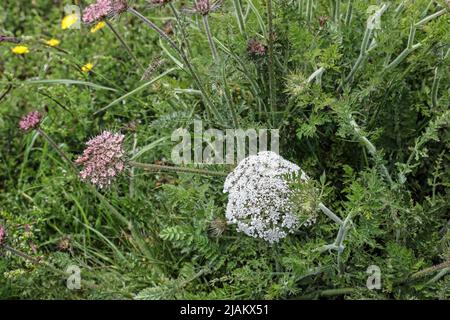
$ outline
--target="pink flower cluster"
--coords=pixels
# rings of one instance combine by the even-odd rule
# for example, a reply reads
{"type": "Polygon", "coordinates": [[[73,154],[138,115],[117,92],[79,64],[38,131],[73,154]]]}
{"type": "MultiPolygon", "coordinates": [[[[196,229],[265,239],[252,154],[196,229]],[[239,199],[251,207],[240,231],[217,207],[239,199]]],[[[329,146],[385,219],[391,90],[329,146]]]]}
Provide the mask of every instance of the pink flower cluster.
{"type": "Polygon", "coordinates": [[[249,54],[256,56],[261,56],[265,55],[267,49],[265,45],[253,39],[250,39],[248,43],[248,50],[249,54]]]}
{"type": "Polygon", "coordinates": [[[79,158],[74,163],[85,166],[80,173],[80,176],[83,181],[88,181],[102,188],[110,185],[113,180],[118,174],[124,170],[125,166],[124,155],[125,157],[125,152],[123,148],[124,135],[107,131],[104,131],[103,133],[91,139],[86,143],[87,147],[79,158]]]}
{"type": "Polygon", "coordinates": [[[21,118],[20,123],[19,121],[19,126],[23,131],[27,131],[38,127],[42,119],[42,114],[37,111],[32,111],[25,116],[21,118]]]}
{"type": "Polygon", "coordinates": [[[0,226],[0,245],[1,247],[6,237],[6,232],[4,227],[2,226],[0,226]]]}
{"type": "Polygon", "coordinates": [[[83,13],[83,21],[86,23],[94,23],[113,15],[119,14],[127,10],[127,2],[124,0],[97,0],[96,2],[86,7],[83,13]]]}
{"type": "Polygon", "coordinates": [[[195,6],[196,11],[201,14],[204,15],[208,15],[210,11],[210,1],[208,0],[197,0],[195,6]]]}

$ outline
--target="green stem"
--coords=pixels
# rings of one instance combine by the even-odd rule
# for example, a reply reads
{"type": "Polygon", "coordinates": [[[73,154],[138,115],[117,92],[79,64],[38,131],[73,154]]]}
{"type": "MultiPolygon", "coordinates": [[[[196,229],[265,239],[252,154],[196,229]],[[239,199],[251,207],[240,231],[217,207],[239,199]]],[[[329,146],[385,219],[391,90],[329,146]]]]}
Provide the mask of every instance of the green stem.
{"type": "Polygon", "coordinates": [[[40,128],[37,128],[36,130],[55,150],[71,167],[75,172],[79,172],[78,171],[76,167],[73,162],[69,159],[57,144],[40,128]]]}
{"type": "Polygon", "coordinates": [[[434,75],[431,93],[432,103],[433,108],[437,108],[438,106],[438,94],[440,79],[438,75],[439,68],[437,66],[434,71],[434,75]]]}
{"type": "Polygon", "coordinates": [[[350,25],[352,18],[353,8],[353,4],[354,0],[349,0],[347,7],[347,9],[345,19],[345,25],[350,25]]]}
{"type": "Polygon", "coordinates": [[[443,9],[439,11],[426,17],[415,24],[416,29],[417,28],[422,26],[432,20],[444,14],[449,10],[447,9],[443,9]]]}
{"type": "Polygon", "coordinates": [[[317,82],[318,78],[319,80],[325,69],[324,67],[320,67],[320,68],[314,71],[308,78],[306,82],[309,83],[316,79],[317,82]]]}
{"type": "Polygon", "coordinates": [[[241,3],[240,0],[233,0],[236,16],[240,32],[244,37],[245,38],[247,38],[245,29],[245,25],[243,16],[241,3]]]}
{"type": "Polygon", "coordinates": [[[113,26],[106,18],[104,21],[125,49],[133,60],[135,61],[139,68],[143,71],[145,71],[145,69],[141,63],[139,62],[137,58],[133,53],[131,49],[126,43],[115,28],[113,26]]]}
{"type": "MultiPolygon", "coordinates": [[[[7,245],[2,245],[0,248],[5,250],[9,252],[14,255],[29,261],[34,264],[37,265],[42,265],[44,266],[55,273],[58,274],[63,277],[68,277],[72,275],[59,269],[55,267],[51,264],[42,260],[32,257],[32,256],[13,248],[7,245]]],[[[89,288],[93,289],[98,287],[97,285],[84,281],[84,285],[89,288]]]]}
{"type": "MultiPolygon", "coordinates": [[[[350,124],[353,128],[356,136],[357,136],[359,140],[366,148],[373,158],[378,159],[378,155],[376,147],[362,134],[359,127],[356,122],[352,119],[351,118],[350,123],[350,124]]],[[[392,186],[393,182],[389,172],[384,164],[380,163],[378,163],[383,174],[388,181],[392,186]]]]}
{"type": "Polygon", "coordinates": [[[207,37],[208,41],[212,54],[215,63],[217,63],[219,62],[219,58],[215,44],[213,40],[212,34],[209,25],[208,16],[206,15],[202,15],[203,22],[207,37]]]}
{"type": "Polygon", "coordinates": [[[267,4],[268,26],[268,62],[269,84],[269,101],[270,109],[273,119],[276,108],[275,106],[274,79],[275,81],[273,62],[274,59],[273,54],[273,44],[274,40],[273,38],[274,34],[273,27],[273,19],[272,4],[272,0],[267,0],[267,4]]]}
{"type": "Polygon", "coordinates": [[[324,214],[326,215],[335,222],[340,225],[343,225],[344,223],[342,219],[341,219],[328,208],[321,202],[320,204],[319,202],[319,207],[324,214]]]}
{"type": "Polygon", "coordinates": [[[231,95],[230,95],[226,77],[225,66],[224,64],[222,67],[222,74],[224,89],[224,95],[231,114],[234,128],[238,128],[239,126],[238,120],[234,104],[231,95]]]}
{"type": "Polygon", "coordinates": [[[406,48],[396,57],[397,58],[384,68],[386,69],[385,70],[391,69],[396,67],[397,66],[409,55],[414,51],[421,47],[422,45],[423,44],[419,43],[415,45],[414,45],[410,48],[406,48]]]}
{"type": "Polygon", "coordinates": [[[313,4],[313,0],[306,0],[308,1],[307,4],[307,9],[306,7],[307,13],[307,21],[310,22],[311,22],[312,18],[313,4]]]}
{"type": "Polygon", "coordinates": [[[172,166],[162,165],[151,164],[141,163],[133,161],[130,161],[129,164],[130,166],[150,171],[160,171],[173,172],[190,173],[203,175],[220,176],[226,176],[229,174],[225,172],[214,171],[199,169],[183,167],[172,166]]]}
{"type": "Polygon", "coordinates": [[[199,77],[190,62],[186,55],[164,32],[151,21],[144,16],[133,8],[129,7],[127,11],[140,19],[152,29],[156,31],[160,36],[163,39],[179,54],[182,59],[188,70],[202,94],[202,96],[208,111],[213,115],[223,124],[224,122],[222,117],[212,102],[204,87],[201,82],[199,77]]]}
{"type": "Polygon", "coordinates": [[[415,273],[411,276],[411,279],[416,279],[427,275],[434,272],[445,269],[450,267],[450,260],[448,260],[442,263],[425,269],[415,273]]]}
{"type": "Polygon", "coordinates": [[[341,1],[339,0],[335,0],[334,9],[334,19],[335,23],[337,23],[338,24],[340,20],[340,9],[341,1]]]}
{"type": "Polygon", "coordinates": [[[187,51],[187,55],[190,56],[192,56],[191,49],[189,44],[188,39],[183,26],[177,10],[174,6],[172,1],[170,1],[169,4],[169,6],[176,20],[182,36],[183,45],[184,45],[187,51]]]}

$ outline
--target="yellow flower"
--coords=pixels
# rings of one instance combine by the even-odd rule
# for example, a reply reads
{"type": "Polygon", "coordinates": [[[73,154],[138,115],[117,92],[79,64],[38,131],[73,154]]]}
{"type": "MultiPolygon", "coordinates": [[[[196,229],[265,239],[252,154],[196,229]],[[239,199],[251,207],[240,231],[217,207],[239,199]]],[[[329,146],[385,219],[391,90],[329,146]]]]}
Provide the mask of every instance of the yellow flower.
{"type": "Polygon", "coordinates": [[[106,23],[103,21],[99,21],[101,22],[98,22],[95,26],[90,29],[90,32],[93,33],[94,33],[101,29],[105,27],[106,23]]]}
{"type": "Polygon", "coordinates": [[[23,55],[29,53],[29,51],[28,47],[24,46],[15,46],[15,47],[11,49],[13,53],[19,55],[23,55]]]}
{"type": "Polygon", "coordinates": [[[93,69],[94,65],[91,63],[89,63],[85,64],[84,67],[83,65],[81,69],[84,73],[88,73],[93,69]]]}
{"type": "Polygon", "coordinates": [[[60,43],[60,41],[56,39],[53,38],[45,42],[48,46],[55,47],[59,45],[60,43]]]}
{"type": "Polygon", "coordinates": [[[62,29],[66,29],[70,28],[73,24],[75,24],[78,19],[78,16],[75,14],[69,14],[62,19],[61,23],[61,27],[62,29]]]}

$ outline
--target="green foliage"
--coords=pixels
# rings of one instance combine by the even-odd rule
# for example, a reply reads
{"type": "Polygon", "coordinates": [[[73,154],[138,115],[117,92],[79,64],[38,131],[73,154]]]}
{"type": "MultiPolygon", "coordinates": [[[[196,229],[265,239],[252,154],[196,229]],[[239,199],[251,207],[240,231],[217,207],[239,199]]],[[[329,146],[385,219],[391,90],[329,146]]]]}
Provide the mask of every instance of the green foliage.
{"type": "MultiPolygon", "coordinates": [[[[305,1],[273,1],[273,58],[248,54],[248,39],[256,39],[267,49],[270,43],[266,1],[241,0],[245,13],[245,33],[241,33],[231,1],[208,17],[221,61],[214,63],[200,17],[180,14],[187,41],[188,58],[222,120],[212,115],[192,74],[179,68],[144,86],[182,61],[175,51],[152,30],[128,13],[111,21],[142,65],[152,67],[144,73],[107,27],[93,34],[88,28],[61,30],[60,21],[66,1],[8,1],[0,15],[0,34],[19,37],[31,52],[21,57],[12,53],[13,43],[0,42],[0,225],[7,226],[6,244],[44,263],[34,263],[0,246],[0,298],[99,299],[313,299],[321,297],[355,299],[450,299],[449,267],[424,273],[417,272],[450,260],[449,132],[450,102],[448,1],[391,1],[381,16],[381,29],[367,30],[368,9],[380,1],[340,1],[340,17],[330,4],[336,1],[315,0],[309,13],[305,1]],[[186,173],[174,174],[128,171],[108,189],[97,193],[81,182],[55,150],[37,132],[21,133],[16,125],[23,114],[36,109],[47,114],[42,127],[72,161],[81,153],[86,139],[108,129],[126,133],[126,148],[143,162],[169,161],[174,144],[169,137],[177,127],[191,128],[194,120],[202,118],[205,128],[280,128],[280,154],[300,166],[311,177],[308,183],[292,180],[294,208],[301,219],[316,217],[316,223],[302,228],[273,246],[235,231],[235,226],[225,224],[226,195],[222,194],[224,178],[196,176],[186,173]],[[321,250],[334,241],[340,227],[317,209],[322,201],[342,219],[350,219],[342,250],[321,250]],[[82,290],[68,290],[65,284],[67,266],[78,265],[82,271],[82,290]],[[380,267],[382,288],[370,291],[366,286],[368,266],[380,267]],[[270,109],[269,71],[273,73],[274,110],[270,109]],[[62,40],[59,47],[48,47],[42,42],[51,38],[62,40]],[[88,62],[95,64],[91,73],[82,73],[81,67],[88,62]],[[428,20],[435,12],[443,13],[428,20]]],[[[153,10],[143,1],[133,1],[133,5],[160,26],[173,14],[169,7],[153,10]]],[[[180,26],[173,20],[173,40],[177,45],[185,42],[180,26]]],[[[233,168],[223,165],[222,172],[233,168]]]]}

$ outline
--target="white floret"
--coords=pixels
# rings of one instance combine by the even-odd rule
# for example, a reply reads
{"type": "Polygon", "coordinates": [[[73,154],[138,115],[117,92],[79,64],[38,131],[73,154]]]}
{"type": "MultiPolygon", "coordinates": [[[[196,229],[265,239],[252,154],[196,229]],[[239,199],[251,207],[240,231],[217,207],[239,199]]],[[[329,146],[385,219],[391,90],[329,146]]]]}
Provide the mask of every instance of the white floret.
{"type": "Polygon", "coordinates": [[[290,200],[291,191],[285,177],[294,174],[301,174],[301,179],[306,180],[307,176],[297,165],[286,160],[274,152],[266,151],[244,158],[233,171],[227,177],[224,186],[224,192],[229,194],[226,216],[228,223],[237,225],[237,230],[253,237],[259,237],[271,243],[277,242],[299,228],[299,220],[292,212],[290,200]]]}

